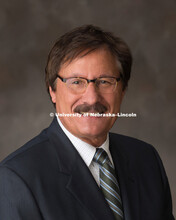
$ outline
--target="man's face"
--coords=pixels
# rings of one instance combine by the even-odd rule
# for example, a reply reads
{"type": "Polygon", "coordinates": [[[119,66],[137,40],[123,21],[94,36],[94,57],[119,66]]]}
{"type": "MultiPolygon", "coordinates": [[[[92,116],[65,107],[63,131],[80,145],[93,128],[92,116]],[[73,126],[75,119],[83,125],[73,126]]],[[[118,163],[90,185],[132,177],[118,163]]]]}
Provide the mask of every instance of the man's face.
{"type": "MultiPolygon", "coordinates": [[[[103,113],[118,113],[120,109],[120,105],[124,94],[122,82],[123,81],[118,82],[117,86],[114,92],[109,94],[100,93],[93,82],[89,83],[84,93],[78,94],[73,93],[66,85],[66,84],[57,77],[56,87],[56,91],[52,91],[50,87],[50,92],[52,100],[56,105],[56,113],[75,114],[77,109],[83,105],[89,106],[93,106],[98,102],[100,106],[104,106],[107,111],[103,113]]],[[[94,51],[84,56],[76,58],[70,63],[65,63],[61,68],[58,74],[63,78],[74,77],[83,77],[89,79],[94,79],[98,77],[107,76],[120,77],[118,63],[114,56],[106,49],[102,48],[94,51]]],[[[95,146],[101,145],[105,140],[108,132],[114,124],[116,117],[60,117],[61,122],[66,128],[69,131],[74,135],[82,140],[95,146]]],[[[95,111],[91,109],[88,113],[95,113],[95,111]]]]}

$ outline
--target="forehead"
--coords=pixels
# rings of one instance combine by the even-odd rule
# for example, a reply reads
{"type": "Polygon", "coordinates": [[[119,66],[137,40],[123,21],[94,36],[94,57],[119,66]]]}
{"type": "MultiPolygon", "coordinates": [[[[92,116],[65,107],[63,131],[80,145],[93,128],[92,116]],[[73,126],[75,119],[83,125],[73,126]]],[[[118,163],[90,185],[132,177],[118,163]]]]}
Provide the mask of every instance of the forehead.
{"type": "Polygon", "coordinates": [[[110,50],[104,47],[105,48],[101,48],[94,50],[86,50],[84,51],[75,58],[72,60],[68,60],[67,62],[63,63],[61,67],[59,72],[73,73],[88,73],[92,72],[100,74],[106,74],[119,73],[121,69],[121,67],[120,63],[117,59],[110,51],[110,50]]]}

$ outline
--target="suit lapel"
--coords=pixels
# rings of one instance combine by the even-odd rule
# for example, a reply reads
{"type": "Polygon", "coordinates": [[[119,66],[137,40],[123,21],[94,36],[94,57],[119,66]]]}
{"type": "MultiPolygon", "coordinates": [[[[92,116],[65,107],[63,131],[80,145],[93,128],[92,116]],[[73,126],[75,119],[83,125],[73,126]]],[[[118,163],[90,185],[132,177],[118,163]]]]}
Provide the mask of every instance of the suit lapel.
{"type": "Polygon", "coordinates": [[[139,201],[137,183],[136,179],[135,179],[130,165],[130,161],[124,153],[123,150],[123,143],[120,143],[120,140],[119,142],[116,135],[115,139],[111,133],[110,138],[110,149],[115,167],[117,172],[118,179],[120,187],[123,205],[125,220],[134,220],[132,219],[138,220],[139,218],[139,201]]]}
{"type": "Polygon", "coordinates": [[[58,159],[58,166],[59,170],[58,171],[63,173],[69,175],[68,182],[66,186],[67,190],[69,191],[71,196],[74,196],[79,204],[81,204],[90,216],[94,219],[104,219],[113,220],[114,217],[102,193],[88,168],[76,150],[70,141],[64,133],[58,124],[56,117],[48,130],[48,134],[51,144],[55,147],[58,159]]]}
{"type": "Polygon", "coordinates": [[[89,213],[90,215],[96,219],[106,219],[110,220],[114,218],[110,209],[106,202],[104,197],[99,187],[98,186],[89,170],[81,158],[77,158],[77,161],[70,177],[70,180],[67,185],[68,189],[77,200],[81,203],[82,203],[89,213]]]}

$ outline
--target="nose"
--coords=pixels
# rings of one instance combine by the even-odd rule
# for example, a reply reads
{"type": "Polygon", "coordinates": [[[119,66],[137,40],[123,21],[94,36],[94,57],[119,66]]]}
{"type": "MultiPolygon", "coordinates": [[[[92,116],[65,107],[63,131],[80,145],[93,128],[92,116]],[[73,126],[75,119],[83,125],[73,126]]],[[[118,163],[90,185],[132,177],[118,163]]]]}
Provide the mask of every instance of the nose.
{"type": "Polygon", "coordinates": [[[85,92],[84,92],[82,97],[84,102],[85,102],[91,105],[94,104],[98,101],[100,101],[100,95],[97,88],[96,87],[95,83],[94,82],[90,82],[87,87],[85,92]]]}

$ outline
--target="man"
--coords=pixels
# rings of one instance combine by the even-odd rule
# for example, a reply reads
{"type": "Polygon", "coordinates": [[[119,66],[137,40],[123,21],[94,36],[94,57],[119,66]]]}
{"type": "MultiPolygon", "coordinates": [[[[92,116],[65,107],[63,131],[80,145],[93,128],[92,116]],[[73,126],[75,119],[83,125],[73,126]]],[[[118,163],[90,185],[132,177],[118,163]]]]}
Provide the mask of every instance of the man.
{"type": "Polygon", "coordinates": [[[94,26],[86,25],[75,29],[60,37],[50,52],[46,69],[46,84],[52,101],[56,108],[56,116],[51,125],[40,134],[8,157],[1,163],[0,172],[0,219],[5,220],[56,220],[60,219],[69,220],[117,219],[134,220],[173,220],[171,196],[167,178],[161,160],[153,147],[136,139],[120,135],[109,133],[117,117],[103,117],[107,114],[110,116],[118,113],[130,76],[132,59],[130,51],[125,42],[119,38],[94,26]],[[61,117],[65,115],[70,117],[61,117]]]}

